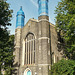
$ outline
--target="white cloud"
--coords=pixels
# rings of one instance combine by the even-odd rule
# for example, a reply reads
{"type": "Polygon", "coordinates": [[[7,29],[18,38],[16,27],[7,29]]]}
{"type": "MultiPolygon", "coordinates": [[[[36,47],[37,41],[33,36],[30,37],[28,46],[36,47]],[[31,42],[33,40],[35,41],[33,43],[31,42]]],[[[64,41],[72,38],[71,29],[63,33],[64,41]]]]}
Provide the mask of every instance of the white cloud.
{"type": "Polygon", "coordinates": [[[34,1],[36,0],[29,0],[35,5],[38,9],[38,5],[37,2],[34,1]]]}

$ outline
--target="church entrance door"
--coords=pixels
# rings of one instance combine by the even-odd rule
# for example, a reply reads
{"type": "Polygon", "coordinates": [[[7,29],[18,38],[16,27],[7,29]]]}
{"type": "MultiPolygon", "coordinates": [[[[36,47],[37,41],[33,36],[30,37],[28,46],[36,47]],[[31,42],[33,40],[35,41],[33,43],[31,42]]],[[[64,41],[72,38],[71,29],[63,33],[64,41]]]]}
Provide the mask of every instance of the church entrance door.
{"type": "Polygon", "coordinates": [[[31,71],[29,71],[28,70],[27,75],[31,75],[31,71]]]}

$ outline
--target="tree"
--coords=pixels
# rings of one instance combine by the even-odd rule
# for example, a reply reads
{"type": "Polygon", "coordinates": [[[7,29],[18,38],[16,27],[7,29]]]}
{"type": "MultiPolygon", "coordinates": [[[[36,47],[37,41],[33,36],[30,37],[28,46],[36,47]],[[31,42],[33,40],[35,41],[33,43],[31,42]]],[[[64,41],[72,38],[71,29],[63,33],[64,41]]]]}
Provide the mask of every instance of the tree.
{"type": "Polygon", "coordinates": [[[52,66],[52,70],[50,71],[52,71],[52,75],[75,75],[75,61],[73,60],[63,60],[65,59],[62,60],[57,63],[56,63],[52,66]]]}
{"type": "Polygon", "coordinates": [[[1,68],[0,72],[3,68],[3,71],[4,69],[7,74],[8,75],[12,74],[11,73],[12,68],[13,70],[12,66],[13,60],[14,55],[13,57],[14,44],[14,35],[9,36],[8,32],[4,29],[5,30],[1,32],[3,33],[0,37],[0,41],[1,39],[0,44],[0,70],[1,68]],[[3,36],[4,36],[4,37],[3,38],[3,36]]]}
{"type": "Polygon", "coordinates": [[[60,41],[61,49],[63,46],[64,51],[66,55],[69,59],[68,60],[64,60],[64,59],[59,61],[59,62],[54,64],[51,69],[52,75],[75,75],[75,0],[61,0],[61,2],[59,2],[56,8],[55,13],[57,14],[56,17],[56,28],[59,36],[58,41],[60,41]]]}
{"type": "Polygon", "coordinates": [[[61,2],[59,2],[56,8],[55,13],[57,14],[56,19],[56,27],[59,34],[60,32],[60,35],[63,40],[63,42],[61,40],[62,45],[63,43],[64,50],[64,51],[66,55],[69,59],[74,59],[75,61],[75,0],[61,0],[61,2]]]}
{"type": "Polygon", "coordinates": [[[2,59],[3,62],[2,63],[2,69],[4,69],[6,73],[6,75],[11,75],[11,70],[13,70],[12,66],[13,62],[13,56],[14,44],[14,35],[10,35],[12,36],[9,36],[7,42],[4,44],[2,44],[6,47],[4,47],[2,53],[0,54],[4,54],[0,56],[4,57],[2,59]]]}
{"type": "Polygon", "coordinates": [[[0,0],[0,74],[1,75],[1,71],[2,73],[1,69],[2,70],[4,70],[7,75],[11,75],[11,71],[12,67],[11,68],[12,64],[13,60],[12,62],[13,58],[13,53],[12,55],[13,51],[14,46],[13,48],[14,44],[14,36],[12,35],[10,36],[7,30],[7,26],[11,25],[10,21],[12,16],[12,10],[9,10],[9,5],[6,0],[0,0]]]}
{"type": "Polygon", "coordinates": [[[14,11],[10,10],[9,9],[9,4],[5,1],[7,0],[0,0],[0,28],[3,27],[5,27],[11,25],[11,23],[8,23],[11,21],[12,15],[11,13],[14,11]]]}
{"type": "Polygon", "coordinates": [[[3,52],[5,53],[4,56],[5,58],[3,60],[4,65],[3,66],[5,70],[6,74],[7,75],[11,75],[13,68],[12,69],[13,63],[13,59],[14,55],[13,57],[14,45],[14,35],[10,35],[8,40],[7,43],[5,50],[7,52],[3,52]]]}

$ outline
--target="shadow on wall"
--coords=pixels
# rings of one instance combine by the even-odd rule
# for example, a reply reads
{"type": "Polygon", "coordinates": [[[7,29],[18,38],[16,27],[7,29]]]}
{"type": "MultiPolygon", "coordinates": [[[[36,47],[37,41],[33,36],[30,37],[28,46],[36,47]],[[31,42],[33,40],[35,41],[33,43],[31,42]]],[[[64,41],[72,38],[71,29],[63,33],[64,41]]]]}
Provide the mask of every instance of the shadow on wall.
{"type": "Polygon", "coordinates": [[[58,41],[57,46],[58,50],[64,59],[65,57],[66,59],[64,48],[64,40],[61,35],[61,34],[60,30],[59,32],[57,32],[58,37],[58,41]]]}
{"type": "Polygon", "coordinates": [[[18,69],[19,66],[21,66],[17,63],[19,62],[16,63],[12,66],[14,67],[12,73],[12,75],[17,75],[18,69]]]}

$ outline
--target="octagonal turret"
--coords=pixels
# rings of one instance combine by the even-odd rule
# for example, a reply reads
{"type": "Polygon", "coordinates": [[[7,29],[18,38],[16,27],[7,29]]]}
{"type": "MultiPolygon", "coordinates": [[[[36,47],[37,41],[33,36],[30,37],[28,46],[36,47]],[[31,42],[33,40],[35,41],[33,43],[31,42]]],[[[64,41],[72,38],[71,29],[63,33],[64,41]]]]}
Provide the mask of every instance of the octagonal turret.
{"type": "Polygon", "coordinates": [[[16,18],[17,16],[16,21],[16,28],[23,28],[24,26],[24,20],[25,16],[23,10],[22,11],[22,7],[21,5],[19,12],[18,10],[17,14],[16,18]]]}

